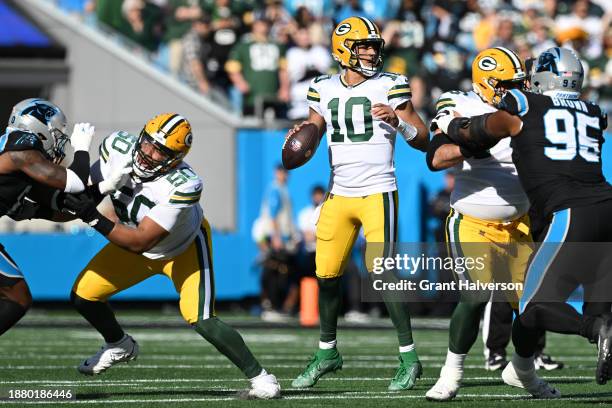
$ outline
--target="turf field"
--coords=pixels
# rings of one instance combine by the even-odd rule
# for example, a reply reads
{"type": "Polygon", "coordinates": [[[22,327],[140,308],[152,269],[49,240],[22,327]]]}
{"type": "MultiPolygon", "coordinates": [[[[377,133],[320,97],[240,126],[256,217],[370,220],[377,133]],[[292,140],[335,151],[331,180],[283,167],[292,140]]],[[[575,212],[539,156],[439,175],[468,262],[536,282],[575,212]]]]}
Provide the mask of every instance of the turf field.
{"type": "MultiPolygon", "coordinates": [[[[426,390],[435,382],[447,348],[447,335],[445,330],[417,329],[415,335],[419,354],[424,366],[424,375],[413,390],[401,393],[390,393],[385,390],[397,366],[396,340],[392,329],[366,330],[345,329],[340,332],[339,345],[346,364],[342,371],[322,379],[316,388],[309,390],[292,390],[289,382],[304,366],[317,341],[317,330],[246,328],[240,330],[249,345],[265,367],[279,378],[284,390],[283,399],[276,401],[246,401],[237,399],[237,392],[248,387],[240,372],[189,328],[133,328],[129,331],[141,345],[139,359],[127,365],[123,363],[102,375],[90,378],[82,376],[75,369],[78,362],[96,351],[102,343],[96,332],[85,328],[49,328],[26,325],[14,329],[0,338],[0,391],[5,398],[10,389],[69,389],[76,394],[76,401],[45,403],[38,401],[0,401],[0,405],[25,406],[54,406],[85,405],[95,407],[240,407],[269,405],[278,407],[293,406],[313,407],[324,406],[350,407],[433,406],[423,398],[426,390]]],[[[612,385],[598,386],[593,379],[595,347],[576,337],[549,335],[547,351],[566,362],[566,369],[542,374],[559,387],[565,398],[555,402],[531,400],[522,391],[502,385],[498,372],[491,373],[483,370],[482,345],[480,338],[467,363],[465,384],[454,404],[465,406],[514,406],[518,403],[542,406],[574,406],[612,403],[612,385]]],[[[144,316],[131,316],[132,321],[155,321],[155,313],[144,316]]],[[[52,326],[54,317],[37,316],[38,321],[47,320],[52,326]]],[[[416,321],[417,326],[424,326],[423,322],[416,321]]]]}

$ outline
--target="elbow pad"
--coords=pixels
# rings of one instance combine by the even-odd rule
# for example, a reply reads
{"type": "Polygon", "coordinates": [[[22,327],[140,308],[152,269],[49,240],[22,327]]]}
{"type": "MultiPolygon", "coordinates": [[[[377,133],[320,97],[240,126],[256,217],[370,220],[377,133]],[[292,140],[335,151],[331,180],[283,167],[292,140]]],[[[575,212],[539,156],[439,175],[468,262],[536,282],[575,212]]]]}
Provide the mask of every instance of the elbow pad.
{"type": "Polygon", "coordinates": [[[459,145],[472,152],[480,152],[485,151],[496,145],[499,140],[486,132],[486,120],[491,113],[467,118],[456,118],[451,121],[448,128],[448,134],[449,138],[459,145]]]}

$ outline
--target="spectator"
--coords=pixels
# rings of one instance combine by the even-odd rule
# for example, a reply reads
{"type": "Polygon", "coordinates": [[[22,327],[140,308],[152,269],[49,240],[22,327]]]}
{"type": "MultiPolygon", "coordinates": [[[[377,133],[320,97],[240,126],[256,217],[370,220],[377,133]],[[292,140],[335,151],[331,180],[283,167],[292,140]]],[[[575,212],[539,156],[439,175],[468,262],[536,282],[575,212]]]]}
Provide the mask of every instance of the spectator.
{"type": "Polygon", "coordinates": [[[263,270],[261,279],[262,291],[262,318],[266,320],[282,320],[295,311],[298,299],[297,274],[295,262],[297,235],[293,220],[291,199],[287,188],[288,172],[279,164],[275,171],[275,179],[266,192],[261,208],[260,216],[253,226],[253,235],[260,247],[263,270]]]}
{"type": "Polygon", "coordinates": [[[301,276],[315,276],[316,267],[315,260],[316,238],[316,224],[318,217],[319,206],[323,203],[325,196],[325,190],[322,186],[318,185],[311,189],[311,204],[302,209],[298,215],[298,226],[301,234],[304,252],[304,255],[300,264],[301,276]]]}
{"type": "Polygon", "coordinates": [[[585,57],[589,58],[593,58],[601,54],[601,50],[603,27],[601,18],[594,15],[589,15],[589,8],[591,4],[588,0],[576,0],[573,6],[571,14],[557,16],[556,23],[558,34],[567,30],[578,28],[585,30],[588,34],[588,45],[585,50],[585,57]]]}
{"type": "Polygon", "coordinates": [[[167,7],[167,15],[165,20],[166,30],[163,39],[167,45],[169,54],[168,59],[170,73],[175,76],[179,74],[183,57],[183,37],[190,31],[193,22],[201,18],[202,12],[197,0],[168,0],[167,7]]]}
{"type": "Polygon", "coordinates": [[[516,44],[514,34],[514,25],[512,21],[507,18],[503,18],[498,22],[496,36],[492,43],[492,47],[503,47],[507,48],[511,50],[516,50],[516,44]]]}
{"type": "Polygon", "coordinates": [[[251,35],[233,47],[225,67],[233,84],[243,96],[243,115],[263,115],[264,108],[271,107],[276,111],[276,116],[284,117],[285,104],[289,99],[289,81],[287,71],[284,47],[268,40],[269,21],[260,18],[254,21],[251,31],[251,35]]]}
{"type": "Polygon", "coordinates": [[[122,10],[122,0],[91,0],[86,7],[89,10],[95,9],[96,16],[99,23],[124,35],[127,35],[129,31],[129,25],[124,16],[122,10]]]}
{"type": "Polygon", "coordinates": [[[531,29],[526,35],[526,39],[528,43],[531,48],[531,52],[532,56],[538,56],[544,51],[552,47],[556,46],[555,42],[550,38],[551,33],[550,28],[548,24],[548,20],[541,18],[535,20],[531,29]]]}
{"type": "Polygon", "coordinates": [[[612,110],[612,26],[608,26],[603,39],[603,52],[599,57],[589,60],[589,85],[595,93],[591,99],[598,100],[601,107],[610,113],[612,110]]]}
{"type": "Polygon", "coordinates": [[[182,41],[183,55],[181,66],[182,77],[193,87],[199,90],[202,94],[206,94],[210,91],[211,83],[209,79],[212,76],[207,62],[211,60],[213,49],[211,42],[212,29],[210,19],[206,16],[204,16],[192,23],[192,28],[184,37],[182,41]]]}
{"type": "Polygon", "coordinates": [[[296,46],[289,49],[287,53],[287,68],[291,87],[290,91],[291,97],[291,105],[288,115],[289,119],[299,119],[308,117],[309,108],[305,96],[307,93],[310,82],[314,77],[327,73],[330,68],[331,62],[331,58],[328,49],[321,46],[311,44],[309,32],[307,28],[300,28],[293,34],[293,41],[296,46]]]}
{"type": "Polygon", "coordinates": [[[438,222],[434,233],[435,242],[442,243],[446,241],[445,234],[445,227],[446,219],[450,211],[450,197],[454,187],[455,179],[455,175],[453,171],[447,171],[444,178],[445,184],[443,189],[439,191],[430,203],[429,210],[430,216],[438,222]]]}
{"type": "Polygon", "coordinates": [[[301,8],[307,9],[309,13],[317,19],[324,19],[333,15],[334,9],[334,0],[285,0],[284,3],[285,9],[292,15],[297,16],[301,8]]]}
{"type": "Polygon", "coordinates": [[[270,24],[269,37],[277,43],[285,45],[289,43],[290,35],[295,29],[295,23],[293,19],[286,9],[283,6],[282,0],[266,0],[266,4],[263,10],[259,12],[259,18],[267,20],[270,24]]]}
{"type": "Polygon", "coordinates": [[[350,0],[345,2],[343,6],[336,11],[334,18],[336,24],[352,16],[364,15],[364,11],[359,0],[350,0]]]}
{"type": "Polygon", "coordinates": [[[127,32],[127,37],[152,53],[157,50],[161,38],[162,30],[162,24],[163,16],[160,8],[153,4],[140,0],[124,0],[122,7],[122,12],[129,25],[127,32]]]}

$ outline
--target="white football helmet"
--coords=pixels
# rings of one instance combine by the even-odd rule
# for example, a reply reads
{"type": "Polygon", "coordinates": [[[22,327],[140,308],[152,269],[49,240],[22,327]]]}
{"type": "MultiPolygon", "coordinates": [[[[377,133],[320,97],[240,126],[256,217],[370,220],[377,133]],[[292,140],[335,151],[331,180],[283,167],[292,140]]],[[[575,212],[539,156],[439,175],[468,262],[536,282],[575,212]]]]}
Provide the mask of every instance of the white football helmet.
{"type": "Polygon", "coordinates": [[[38,98],[30,98],[22,101],[15,105],[12,110],[7,127],[7,131],[16,130],[20,130],[32,133],[36,135],[42,143],[44,149],[49,159],[57,163],[61,162],[65,155],[64,148],[69,139],[66,133],[66,117],[59,107],[52,103],[46,100],[38,98]]]}

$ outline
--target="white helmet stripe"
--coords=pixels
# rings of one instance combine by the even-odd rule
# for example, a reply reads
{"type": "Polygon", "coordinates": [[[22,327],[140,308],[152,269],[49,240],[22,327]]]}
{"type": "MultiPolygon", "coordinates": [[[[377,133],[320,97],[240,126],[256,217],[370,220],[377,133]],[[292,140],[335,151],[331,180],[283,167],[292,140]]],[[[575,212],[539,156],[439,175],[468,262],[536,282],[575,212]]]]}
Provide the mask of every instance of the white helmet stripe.
{"type": "Polygon", "coordinates": [[[497,49],[503,52],[508,55],[508,56],[511,60],[514,66],[515,70],[517,70],[521,69],[521,65],[520,61],[514,52],[504,47],[494,47],[497,49]]]}
{"type": "Polygon", "coordinates": [[[376,34],[376,29],[373,23],[367,18],[363,17],[359,17],[366,25],[367,26],[370,33],[371,34],[376,34]]]}
{"type": "Polygon", "coordinates": [[[167,134],[171,132],[171,131],[175,126],[177,124],[180,122],[185,120],[185,118],[180,115],[177,114],[164,124],[160,130],[161,136],[166,137],[167,134]]]}

